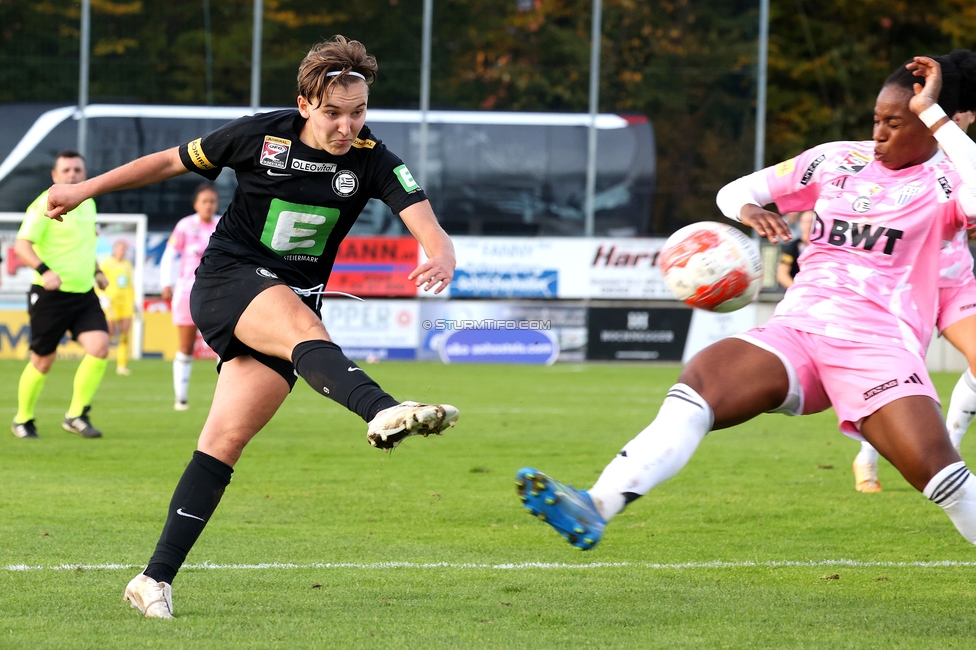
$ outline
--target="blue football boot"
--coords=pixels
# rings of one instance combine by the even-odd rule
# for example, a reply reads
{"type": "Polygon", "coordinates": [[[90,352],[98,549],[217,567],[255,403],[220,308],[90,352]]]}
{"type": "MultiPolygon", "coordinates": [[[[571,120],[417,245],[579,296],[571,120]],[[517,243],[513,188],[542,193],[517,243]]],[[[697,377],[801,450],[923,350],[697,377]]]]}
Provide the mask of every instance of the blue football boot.
{"type": "Polygon", "coordinates": [[[574,546],[583,550],[589,550],[599,542],[602,536],[606,523],[595,507],[588,493],[560,483],[534,468],[521,468],[516,475],[517,492],[525,507],[533,514],[550,525],[574,546]]]}

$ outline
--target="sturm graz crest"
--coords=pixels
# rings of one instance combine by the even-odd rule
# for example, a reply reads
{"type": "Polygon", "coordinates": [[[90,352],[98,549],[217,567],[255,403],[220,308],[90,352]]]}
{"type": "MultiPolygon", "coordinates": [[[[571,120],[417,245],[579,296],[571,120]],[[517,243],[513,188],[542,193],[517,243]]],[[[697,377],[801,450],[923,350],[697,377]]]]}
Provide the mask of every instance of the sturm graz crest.
{"type": "Polygon", "coordinates": [[[336,194],[341,197],[347,197],[352,195],[357,191],[359,183],[357,176],[351,171],[347,170],[343,170],[336,173],[333,179],[332,185],[336,194]]]}

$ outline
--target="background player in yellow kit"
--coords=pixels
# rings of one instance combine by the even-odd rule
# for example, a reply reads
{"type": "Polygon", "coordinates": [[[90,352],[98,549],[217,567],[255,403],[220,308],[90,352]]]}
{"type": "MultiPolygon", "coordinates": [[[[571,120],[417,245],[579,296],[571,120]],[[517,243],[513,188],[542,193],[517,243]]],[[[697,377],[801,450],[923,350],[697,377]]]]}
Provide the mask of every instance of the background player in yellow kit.
{"type": "Polygon", "coordinates": [[[120,239],[115,242],[112,255],[98,265],[108,281],[108,286],[98,294],[108,323],[110,340],[117,336],[117,374],[127,376],[132,373],[127,366],[130,350],[129,334],[133,317],[135,313],[135,296],[133,286],[133,266],[127,258],[128,246],[126,242],[120,239]]]}

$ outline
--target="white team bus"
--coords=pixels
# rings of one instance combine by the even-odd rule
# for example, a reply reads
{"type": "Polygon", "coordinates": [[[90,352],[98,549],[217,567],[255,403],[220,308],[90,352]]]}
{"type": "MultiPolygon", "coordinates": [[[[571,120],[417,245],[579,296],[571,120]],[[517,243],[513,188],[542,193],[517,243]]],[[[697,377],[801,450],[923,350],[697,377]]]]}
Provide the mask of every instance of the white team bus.
{"type": "MultiPolygon", "coordinates": [[[[437,215],[449,233],[459,235],[582,236],[589,114],[429,111],[428,161],[425,188],[437,215]]],[[[595,229],[597,235],[627,236],[648,235],[656,175],[654,131],[646,116],[602,114],[597,117],[598,145],[595,229]]],[[[223,107],[95,104],[87,106],[89,175],[97,174],[141,156],[186,142],[252,110],[244,107],[223,107]]],[[[0,104],[0,212],[20,212],[50,184],[49,168],[56,151],[74,148],[77,138],[77,108],[32,104],[0,104]]],[[[96,199],[100,212],[148,214],[150,230],[169,230],[178,219],[192,212],[189,195],[201,179],[190,174],[150,187],[112,193],[96,199]]],[[[366,120],[375,137],[383,141],[414,170],[418,170],[420,111],[370,109],[366,120]]],[[[372,200],[352,232],[359,234],[406,234],[401,223],[382,203],[372,200]]],[[[232,171],[226,170],[217,181],[223,206],[229,201],[236,184],[232,171]]]]}

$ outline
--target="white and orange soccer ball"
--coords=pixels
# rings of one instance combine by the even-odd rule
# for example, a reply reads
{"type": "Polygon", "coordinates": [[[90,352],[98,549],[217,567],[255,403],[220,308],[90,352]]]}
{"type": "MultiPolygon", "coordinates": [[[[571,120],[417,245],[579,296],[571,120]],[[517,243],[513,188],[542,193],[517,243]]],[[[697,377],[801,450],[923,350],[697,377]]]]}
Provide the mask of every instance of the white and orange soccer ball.
{"type": "Polygon", "coordinates": [[[763,266],[758,244],[742,232],[727,224],[705,221],[682,227],[668,238],[659,256],[659,265],[667,285],[676,297],[690,306],[713,312],[730,312],[741,308],[753,301],[761,288],[763,275],[763,266]]]}

